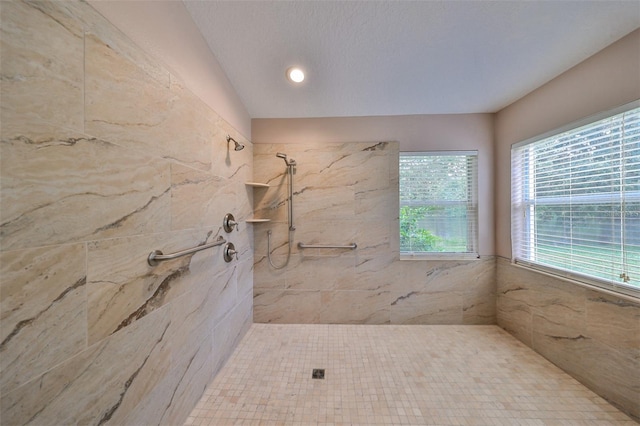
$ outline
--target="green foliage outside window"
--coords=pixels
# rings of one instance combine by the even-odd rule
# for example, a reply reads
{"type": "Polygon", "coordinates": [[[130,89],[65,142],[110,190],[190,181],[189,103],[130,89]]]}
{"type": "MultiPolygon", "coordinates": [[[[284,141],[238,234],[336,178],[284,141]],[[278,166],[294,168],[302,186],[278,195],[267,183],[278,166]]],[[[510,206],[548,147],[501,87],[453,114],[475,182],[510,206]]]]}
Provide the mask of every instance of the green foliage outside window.
{"type": "Polygon", "coordinates": [[[403,206],[400,210],[400,247],[407,249],[410,251],[427,252],[435,251],[440,239],[432,234],[430,231],[423,228],[418,225],[419,221],[425,217],[429,210],[427,207],[417,207],[403,206]]]}

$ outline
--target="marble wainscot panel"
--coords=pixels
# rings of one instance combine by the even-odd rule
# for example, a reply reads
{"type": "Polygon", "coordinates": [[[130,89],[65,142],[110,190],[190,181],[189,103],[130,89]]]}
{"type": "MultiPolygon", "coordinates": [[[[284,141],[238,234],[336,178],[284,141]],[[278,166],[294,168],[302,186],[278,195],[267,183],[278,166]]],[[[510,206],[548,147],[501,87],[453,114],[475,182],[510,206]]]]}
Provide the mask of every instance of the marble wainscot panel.
{"type": "Polygon", "coordinates": [[[171,352],[172,368],[165,376],[162,383],[144,398],[126,419],[125,424],[178,424],[184,421],[184,413],[190,411],[198,401],[203,391],[228,358],[233,350],[252,322],[251,311],[252,296],[248,295],[242,300],[236,300],[237,280],[237,267],[221,271],[218,275],[199,285],[197,289],[180,297],[172,304],[171,315],[171,325],[167,331],[169,346],[171,352]]]}
{"type": "Polygon", "coordinates": [[[242,222],[251,215],[251,194],[243,183],[253,177],[252,146],[155,59],[143,52],[84,1],[0,1],[1,60],[0,193],[0,420],[1,425],[116,424],[182,424],[252,321],[253,229],[242,222]],[[150,251],[174,252],[209,242],[221,235],[222,218],[227,211],[233,213],[242,225],[224,238],[235,243],[240,256],[231,263],[224,263],[220,246],[152,266],[146,263],[150,251]],[[227,133],[247,146],[240,152],[227,153],[227,133]],[[209,203],[211,196],[225,202],[219,206],[209,203]]]}
{"type": "Polygon", "coordinates": [[[397,209],[387,209],[394,212],[388,220],[380,218],[380,212],[368,219],[366,212],[356,216],[357,207],[363,210],[362,200],[369,194],[385,204],[397,205],[397,191],[390,187],[394,182],[392,172],[397,156],[397,143],[375,143],[259,145],[254,146],[254,181],[268,183],[272,186],[257,195],[254,190],[255,216],[272,219],[270,223],[257,225],[254,231],[256,257],[254,267],[254,320],[268,322],[388,323],[389,319],[389,293],[379,285],[372,287],[359,284],[356,267],[360,256],[368,255],[374,258],[377,253],[388,253],[391,239],[390,228],[397,223],[397,209]],[[292,256],[286,268],[279,270],[269,266],[267,259],[267,231],[272,230],[271,245],[272,260],[278,265],[284,264],[288,250],[286,168],[282,160],[275,157],[275,152],[283,152],[297,161],[294,178],[294,217],[296,229],[293,234],[292,256]],[[356,242],[359,250],[337,249],[299,249],[298,242],[312,245],[323,244],[347,245],[356,242]]]}
{"type": "Polygon", "coordinates": [[[99,424],[110,422],[117,424],[123,413],[120,409],[123,403],[135,405],[143,395],[142,390],[152,388],[163,376],[162,372],[168,369],[169,359],[158,352],[170,323],[168,308],[155,312],[147,318],[89,348],[6,395],[2,399],[2,412],[3,424],[99,424]],[[114,362],[114,360],[126,360],[126,362],[114,362]]]}
{"type": "Polygon", "coordinates": [[[199,283],[208,281],[207,274],[218,272],[225,267],[222,258],[222,247],[216,247],[168,261],[163,261],[155,266],[148,266],[147,258],[150,253],[159,249],[164,253],[171,253],[212,242],[218,237],[212,231],[204,232],[191,231],[147,236],[105,240],[90,243],[88,247],[88,318],[89,345],[114,333],[158,308],[167,304],[199,283]]]}
{"type": "Polygon", "coordinates": [[[85,38],[86,72],[86,89],[85,129],[88,133],[111,140],[128,148],[147,150],[151,149],[163,158],[174,159],[197,169],[211,170],[210,142],[215,133],[214,128],[216,123],[206,107],[196,97],[184,90],[181,85],[168,83],[164,80],[160,81],[110,47],[107,43],[93,34],[88,34],[85,38]]]}
{"type": "Polygon", "coordinates": [[[254,193],[257,216],[272,219],[268,222],[255,227],[254,312],[256,322],[348,323],[495,324],[495,259],[491,256],[469,261],[401,261],[399,257],[398,144],[394,142],[302,144],[259,144],[254,147],[255,169],[254,181],[271,184],[269,189],[254,193]],[[294,215],[296,228],[293,234],[292,256],[287,267],[279,270],[269,266],[267,259],[267,231],[272,230],[271,245],[272,260],[278,265],[284,264],[288,250],[286,167],[275,155],[278,151],[285,153],[297,162],[294,178],[294,215]],[[298,242],[309,244],[334,244],[345,245],[355,242],[359,246],[354,251],[342,249],[298,249],[298,242]]]}
{"type": "Polygon", "coordinates": [[[507,259],[497,258],[497,320],[499,325],[606,399],[636,419],[640,421],[640,373],[640,335],[640,303],[591,290],[566,281],[513,265],[507,259]]]}
{"type": "Polygon", "coordinates": [[[172,164],[172,171],[171,194],[172,200],[171,209],[172,229],[186,229],[206,226],[208,227],[215,226],[221,229],[222,225],[222,219],[231,207],[236,205],[236,189],[231,185],[224,185],[224,178],[177,164],[172,164]]]}
{"type": "Polygon", "coordinates": [[[0,253],[0,309],[2,325],[0,329],[0,390],[10,389],[21,385],[85,349],[87,336],[86,321],[86,251],[84,243],[4,252],[0,253]]]}
{"type": "Polygon", "coordinates": [[[28,123],[34,120],[49,122],[80,132],[84,130],[83,92],[84,80],[84,68],[83,52],[84,46],[83,25],[71,16],[65,5],[50,8],[47,2],[35,2],[3,1],[0,6],[2,17],[2,25],[0,29],[0,71],[2,82],[0,93],[2,100],[0,106],[3,125],[10,122],[28,123]]]}
{"type": "Polygon", "coordinates": [[[2,186],[0,220],[0,233],[3,249],[14,249],[168,230],[170,221],[170,162],[140,152],[127,150],[110,142],[82,134],[71,132],[46,124],[18,125],[3,123],[0,150],[2,173],[2,186]]]}

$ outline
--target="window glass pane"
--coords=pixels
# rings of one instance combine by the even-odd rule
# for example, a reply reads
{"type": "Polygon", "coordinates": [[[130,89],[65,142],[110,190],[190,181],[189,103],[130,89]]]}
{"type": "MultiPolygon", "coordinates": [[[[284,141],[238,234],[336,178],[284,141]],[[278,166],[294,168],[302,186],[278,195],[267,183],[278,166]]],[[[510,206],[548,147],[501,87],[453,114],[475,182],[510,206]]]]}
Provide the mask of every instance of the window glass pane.
{"type": "Polygon", "coordinates": [[[574,278],[586,277],[616,286],[640,288],[640,179],[640,107],[574,129],[514,148],[512,152],[512,235],[514,260],[554,268],[574,278]]]}
{"type": "Polygon", "coordinates": [[[431,153],[401,153],[400,158],[400,251],[406,253],[477,253],[476,225],[477,219],[477,166],[476,155],[459,154],[449,153],[445,154],[431,153]]]}

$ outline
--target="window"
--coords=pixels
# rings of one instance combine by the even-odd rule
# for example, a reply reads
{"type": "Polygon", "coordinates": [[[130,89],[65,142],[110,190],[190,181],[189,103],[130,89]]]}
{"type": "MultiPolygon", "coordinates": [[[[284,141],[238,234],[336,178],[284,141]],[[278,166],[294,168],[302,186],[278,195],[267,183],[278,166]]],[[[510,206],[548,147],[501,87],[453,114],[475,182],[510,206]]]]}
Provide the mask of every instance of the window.
{"type": "Polygon", "coordinates": [[[400,253],[406,255],[443,253],[470,254],[477,256],[477,152],[422,152],[414,153],[406,152],[400,153],[400,182],[399,186],[400,198],[400,253]]]}
{"type": "Polygon", "coordinates": [[[512,152],[512,248],[515,262],[542,269],[574,279],[629,294],[640,295],[640,109],[636,103],[600,117],[578,127],[514,146],[512,152]]]}

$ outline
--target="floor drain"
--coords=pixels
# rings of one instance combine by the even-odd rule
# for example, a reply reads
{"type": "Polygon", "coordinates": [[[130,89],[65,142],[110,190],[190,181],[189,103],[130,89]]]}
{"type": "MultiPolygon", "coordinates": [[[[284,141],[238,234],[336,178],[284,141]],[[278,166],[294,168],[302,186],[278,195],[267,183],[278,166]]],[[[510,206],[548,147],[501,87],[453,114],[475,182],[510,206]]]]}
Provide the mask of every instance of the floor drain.
{"type": "Polygon", "coordinates": [[[323,369],[313,369],[312,374],[312,379],[324,379],[325,374],[325,370],[323,369]]]}

